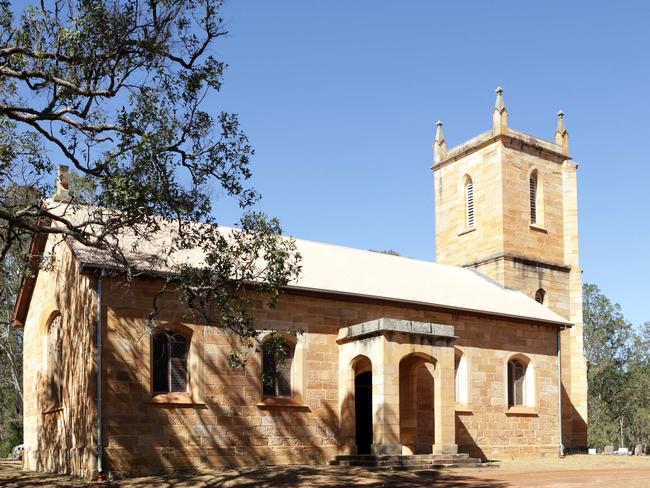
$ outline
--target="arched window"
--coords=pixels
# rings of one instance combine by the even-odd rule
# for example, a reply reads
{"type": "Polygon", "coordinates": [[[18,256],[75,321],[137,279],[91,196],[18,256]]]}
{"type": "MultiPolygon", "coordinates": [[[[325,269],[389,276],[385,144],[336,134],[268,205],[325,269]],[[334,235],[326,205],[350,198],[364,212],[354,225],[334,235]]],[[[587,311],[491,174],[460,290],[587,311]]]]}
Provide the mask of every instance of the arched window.
{"type": "Polygon", "coordinates": [[[474,188],[472,178],[467,175],[465,183],[465,196],[466,218],[466,228],[472,228],[475,226],[474,205],[474,188]]]}
{"type": "Polygon", "coordinates": [[[535,406],[536,397],[534,368],[529,359],[524,356],[518,355],[507,362],[507,395],[509,407],[522,406],[532,407],[535,406]]]}
{"type": "Polygon", "coordinates": [[[291,342],[286,338],[272,334],[265,342],[262,346],[263,364],[262,380],[263,384],[263,395],[267,397],[290,397],[292,394],[292,387],[291,374],[295,348],[295,343],[291,342]]]}
{"type": "Polygon", "coordinates": [[[524,392],[525,366],[520,360],[513,360],[508,363],[508,406],[520,406],[524,405],[524,392]]]}
{"type": "Polygon", "coordinates": [[[545,303],[545,299],[546,293],[544,289],[541,288],[537,290],[535,294],[535,299],[538,303],[543,304],[545,303]]]}
{"type": "Polygon", "coordinates": [[[48,355],[48,377],[50,400],[52,406],[58,406],[62,404],[63,400],[63,333],[62,318],[60,314],[56,314],[49,324],[47,335],[48,355]]]}
{"type": "Polygon", "coordinates": [[[455,349],[455,402],[462,405],[468,405],[468,374],[467,361],[465,355],[459,350],[455,349]]]}
{"type": "Polygon", "coordinates": [[[188,388],[188,363],[189,341],[186,337],[178,333],[163,331],[157,331],[152,338],[152,361],[153,393],[160,393],[186,392],[188,388]]]}
{"type": "Polygon", "coordinates": [[[538,182],[537,171],[533,171],[530,175],[529,179],[530,199],[530,224],[537,224],[538,220],[537,216],[538,216],[539,205],[538,204],[538,182]]]}

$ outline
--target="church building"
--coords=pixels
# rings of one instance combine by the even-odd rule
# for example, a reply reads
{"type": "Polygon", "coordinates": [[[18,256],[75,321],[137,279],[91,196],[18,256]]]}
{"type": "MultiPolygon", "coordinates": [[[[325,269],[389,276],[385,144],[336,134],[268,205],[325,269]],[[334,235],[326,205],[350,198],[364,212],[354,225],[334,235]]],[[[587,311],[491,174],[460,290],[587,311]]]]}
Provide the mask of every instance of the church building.
{"type": "MultiPolygon", "coordinates": [[[[139,475],[153,472],[267,464],[366,464],[414,459],[431,464],[471,459],[494,460],[523,456],[553,456],[587,447],[587,366],[583,354],[581,269],[579,264],[576,165],[570,156],[563,112],[559,112],[552,142],[509,128],[507,110],[499,87],[489,130],[449,150],[439,121],[433,143],[436,238],[436,263],[297,239],[302,268],[301,276],[286,288],[274,310],[261,305],[253,312],[262,337],[270,331],[284,331],[290,346],[289,356],[273,384],[262,384],[261,375],[274,359],[255,352],[244,369],[231,369],[227,362],[233,340],[218,329],[189,321],[173,291],[160,295],[162,279],[155,269],[127,281],[119,272],[105,273],[106,262],[77,242],[39,235],[32,240],[31,255],[50,255],[49,266],[24,279],[14,311],[14,324],[24,329],[24,468],[90,477],[139,475]],[[146,333],[148,315],[155,295],[161,309],[155,333],[146,333]]],[[[165,236],[161,236],[159,249],[142,249],[141,253],[164,252],[165,236]]]]}

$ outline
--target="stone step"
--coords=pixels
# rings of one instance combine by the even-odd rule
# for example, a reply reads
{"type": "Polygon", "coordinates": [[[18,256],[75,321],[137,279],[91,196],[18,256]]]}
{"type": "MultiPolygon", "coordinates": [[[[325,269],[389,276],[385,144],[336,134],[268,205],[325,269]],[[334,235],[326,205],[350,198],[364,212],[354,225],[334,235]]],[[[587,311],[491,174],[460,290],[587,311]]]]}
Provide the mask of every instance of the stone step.
{"type": "Polygon", "coordinates": [[[481,467],[491,465],[488,463],[482,463],[480,459],[470,458],[468,454],[463,453],[451,455],[435,455],[431,454],[425,455],[340,455],[328,463],[333,466],[350,467],[363,467],[367,469],[400,470],[433,469],[461,467],[481,467]]]}
{"type": "Polygon", "coordinates": [[[456,458],[444,457],[446,458],[428,459],[430,460],[414,459],[392,460],[381,460],[377,461],[377,465],[396,465],[419,464],[429,464],[452,463],[456,463],[460,464],[473,463],[477,461],[476,459],[464,458],[456,458]]]}
{"type": "Polygon", "coordinates": [[[463,453],[453,454],[448,455],[442,454],[427,454],[405,455],[339,455],[334,458],[338,460],[366,460],[389,461],[397,461],[407,459],[417,459],[423,461],[441,459],[470,459],[469,454],[463,453]]]}
{"type": "Polygon", "coordinates": [[[383,466],[369,465],[363,465],[355,462],[343,461],[338,464],[331,464],[331,465],[343,467],[360,467],[374,471],[404,471],[427,470],[435,470],[453,468],[480,468],[485,467],[486,463],[482,463],[479,461],[471,463],[464,463],[460,464],[456,463],[419,463],[403,465],[389,465],[383,466]]]}
{"type": "Polygon", "coordinates": [[[376,462],[378,461],[362,460],[334,460],[329,462],[330,465],[347,466],[364,466],[387,467],[394,467],[430,464],[444,464],[467,465],[480,463],[480,460],[474,459],[441,459],[430,461],[414,460],[406,460],[398,462],[384,461],[376,462]]]}

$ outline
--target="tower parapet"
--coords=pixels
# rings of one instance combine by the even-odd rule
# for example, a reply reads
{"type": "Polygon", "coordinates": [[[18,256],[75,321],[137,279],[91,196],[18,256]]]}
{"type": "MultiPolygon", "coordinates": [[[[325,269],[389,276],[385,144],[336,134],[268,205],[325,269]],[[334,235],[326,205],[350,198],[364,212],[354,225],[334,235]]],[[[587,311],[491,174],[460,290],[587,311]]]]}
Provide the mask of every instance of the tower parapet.
{"type": "Polygon", "coordinates": [[[503,98],[503,91],[499,86],[492,116],[492,129],[442,153],[434,141],[434,176],[436,232],[436,260],[441,263],[472,268],[508,288],[518,289],[547,306],[573,323],[573,329],[562,333],[562,381],[566,396],[563,401],[564,445],[575,448],[586,446],[587,399],[586,394],[586,366],[582,350],[582,282],[578,251],[577,166],[569,154],[568,133],[564,124],[564,113],[560,111],[553,141],[522,132],[509,127],[508,114],[503,98]],[[469,201],[471,204],[471,221],[467,218],[469,201]]]}

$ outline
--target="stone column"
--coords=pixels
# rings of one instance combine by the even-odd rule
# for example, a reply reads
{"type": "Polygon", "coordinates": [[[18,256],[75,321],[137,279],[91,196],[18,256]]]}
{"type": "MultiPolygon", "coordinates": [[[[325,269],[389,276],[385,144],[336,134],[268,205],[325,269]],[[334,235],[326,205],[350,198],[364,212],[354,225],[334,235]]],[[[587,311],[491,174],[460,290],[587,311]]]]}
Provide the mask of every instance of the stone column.
{"type": "Polygon", "coordinates": [[[372,453],[376,455],[402,455],[402,449],[400,441],[399,390],[399,361],[392,357],[390,344],[385,336],[381,336],[382,346],[382,357],[373,372],[373,413],[374,417],[372,453]]]}
{"type": "Polygon", "coordinates": [[[439,347],[436,352],[437,362],[435,372],[434,390],[435,388],[434,405],[435,441],[433,448],[433,454],[456,454],[458,450],[455,433],[454,362],[454,351],[453,347],[439,347]]]}

